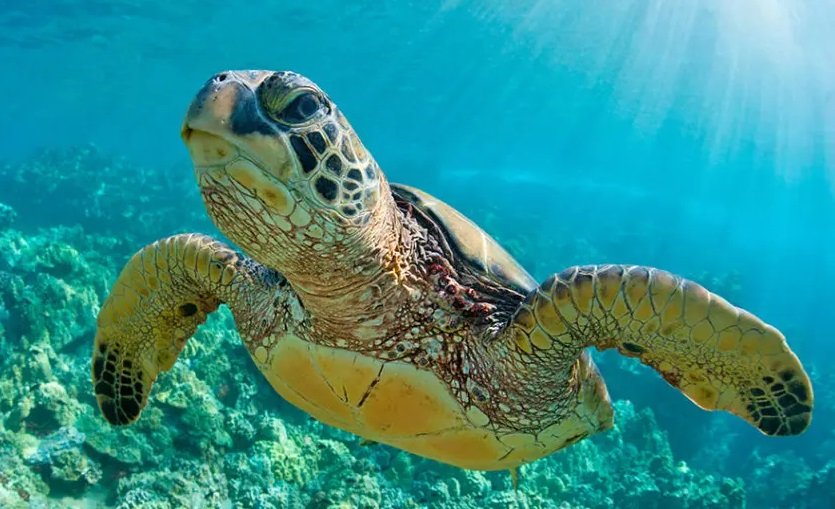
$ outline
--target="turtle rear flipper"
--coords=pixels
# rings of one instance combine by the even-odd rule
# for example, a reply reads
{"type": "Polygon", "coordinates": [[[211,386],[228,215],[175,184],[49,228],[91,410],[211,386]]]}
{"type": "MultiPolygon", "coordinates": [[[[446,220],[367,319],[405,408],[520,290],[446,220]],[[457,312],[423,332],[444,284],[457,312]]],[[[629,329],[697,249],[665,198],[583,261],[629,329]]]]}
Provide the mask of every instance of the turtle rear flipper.
{"type": "Polygon", "coordinates": [[[104,416],[111,424],[123,425],[135,422],[146,403],[151,387],[159,372],[170,370],[188,339],[222,301],[234,308],[249,308],[243,299],[253,299],[266,292],[253,291],[259,288],[268,290],[261,273],[267,270],[252,263],[243,263],[240,256],[222,243],[204,235],[184,234],[164,239],[147,246],[135,254],[123,269],[99,314],[92,363],[92,378],[97,401],[104,416]]]}
{"type": "Polygon", "coordinates": [[[811,421],[813,395],[809,377],[779,331],[751,314],[738,308],[694,283],[657,269],[634,266],[605,265],[573,267],[549,278],[528,295],[512,319],[508,331],[516,348],[564,363],[573,362],[580,350],[591,345],[601,350],[613,348],[652,367],[702,409],[725,410],[741,417],[768,435],[794,435],[803,432],[811,421]]]}

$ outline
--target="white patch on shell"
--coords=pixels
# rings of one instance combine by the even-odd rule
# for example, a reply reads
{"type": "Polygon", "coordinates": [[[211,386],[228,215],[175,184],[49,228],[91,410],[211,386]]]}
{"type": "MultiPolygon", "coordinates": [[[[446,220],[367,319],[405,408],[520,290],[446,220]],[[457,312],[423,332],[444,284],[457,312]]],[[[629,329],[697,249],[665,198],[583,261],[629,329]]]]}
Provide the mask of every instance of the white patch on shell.
{"type": "Polygon", "coordinates": [[[288,306],[292,323],[298,323],[304,320],[305,316],[305,312],[300,302],[297,298],[288,299],[288,306]]]}

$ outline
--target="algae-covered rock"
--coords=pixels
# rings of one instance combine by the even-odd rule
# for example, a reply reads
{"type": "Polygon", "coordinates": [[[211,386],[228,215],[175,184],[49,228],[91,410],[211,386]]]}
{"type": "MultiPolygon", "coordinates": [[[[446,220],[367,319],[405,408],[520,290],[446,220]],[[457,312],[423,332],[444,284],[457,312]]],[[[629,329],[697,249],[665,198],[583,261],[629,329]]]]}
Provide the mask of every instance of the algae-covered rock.
{"type": "Polygon", "coordinates": [[[89,485],[96,484],[102,477],[101,467],[96,461],[86,455],[81,448],[84,442],[84,436],[74,428],[63,427],[54,433],[44,438],[40,443],[36,451],[26,458],[26,463],[41,471],[54,484],[62,487],[63,491],[76,492],[82,492],[89,485]]]}
{"type": "Polygon", "coordinates": [[[115,509],[174,509],[174,507],[168,499],[167,494],[145,490],[141,488],[137,488],[129,491],[120,497],[115,509]]]}
{"type": "Polygon", "coordinates": [[[30,402],[20,414],[20,420],[23,427],[28,431],[38,435],[44,435],[55,432],[61,427],[73,426],[81,410],[81,404],[76,400],[70,397],[64,387],[56,381],[52,381],[39,384],[35,387],[30,396],[23,402],[30,402]]]}
{"type": "Polygon", "coordinates": [[[229,499],[226,478],[216,466],[222,464],[222,457],[212,457],[210,461],[201,462],[188,459],[170,458],[161,468],[133,473],[118,479],[114,497],[120,507],[146,507],[146,505],[163,508],[200,507],[223,507],[229,499]]]}
{"type": "Polygon", "coordinates": [[[168,447],[172,447],[172,440],[165,429],[159,429],[152,433],[145,425],[136,429],[112,427],[102,422],[97,409],[88,406],[86,410],[79,418],[76,425],[85,438],[84,444],[89,450],[94,451],[97,456],[108,459],[108,466],[113,467],[115,463],[126,465],[141,465],[153,462],[158,451],[164,451],[168,447]]]}
{"type": "Polygon", "coordinates": [[[46,506],[51,487],[37,473],[30,469],[22,457],[19,442],[11,433],[5,430],[0,426],[0,475],[0,507],[7,508],[15,508],[46,506]]]}

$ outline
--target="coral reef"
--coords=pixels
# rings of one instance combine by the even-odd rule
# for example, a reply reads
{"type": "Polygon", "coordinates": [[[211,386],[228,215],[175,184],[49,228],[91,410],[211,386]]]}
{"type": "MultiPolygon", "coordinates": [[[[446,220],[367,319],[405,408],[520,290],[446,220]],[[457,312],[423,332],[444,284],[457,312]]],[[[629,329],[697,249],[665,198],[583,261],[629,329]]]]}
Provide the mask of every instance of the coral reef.
{"type": "Polygon", "coordinates": [[[29,229],[56,224],[80,226],[87,231],[112,235],[132,247],[137,241],[146,241],[149,235],[164,231],[172,232],[187,228],[210,228],[209,220],[202,212],[201,202],[188,167],[165,171],[128,165],[124,160],[104,154],[94,145],[79,148],[45,149],[23,162],[0,164],[0,226],[5,229],[13,219],[17,228],[29,229]],[[178,202],[175,208],[171,202],[174,196],[178,202]]]}
{"type": "MultiPolygon", "coordinates": [[[[650,388],[664,383],[643,368],[615,357],[601,357],[610,387],[630,398],[616,402],[616,428],[521,469],[518,491],[506,472],[465,472],[380,445],[366,445],[352,435],[324,426],[282,401],[253,366],[235,334],[231,315],[223,308],[199,329],[172,370],[160,376],[142,418],[130,428],[112,428],[99,416],[90,386],[90,349],[97,311],[118,269],[141,242],[193,227],[210,231],[194,188],[159,177],[163,173],[133,168],[88,148],[43,153],[24,163],[0,167],[0,181],[11,184],[0,193],[0,229],[0,411],[0,507],[71,507],[168,508],[191,507],[275,508],[607,508],[831,507],[835,498],[835,435],[830,425],[819,432],[817,455],[734,445],[739,436],[723,421],[704,416],[704,431],[669,414],[687,403],[671,389],[662,404],[650,388]],[[689,440],[703,443],[689,452],[676,436],[674,418],[689,440]],[[34,202],[14,196],[29,185],[42,189],[34,202]],[[186,205],[172,206],[171,195],[182,196],[186,205]],[[95,200],[84,199],[95,181],[95,200]]],[[[473,218],[486,224],[526,263],[547,249],[563,258],[594,261],[624,247],[616,242],[605,247],[577,237],[517,232],[489,208],[473,218]]],[[[815,369],[822,404],[835,408],[835,375],[815,369]]],[[[742,284],[732,275],[704,275],[725,292],[743,292],[742,284]]]]}

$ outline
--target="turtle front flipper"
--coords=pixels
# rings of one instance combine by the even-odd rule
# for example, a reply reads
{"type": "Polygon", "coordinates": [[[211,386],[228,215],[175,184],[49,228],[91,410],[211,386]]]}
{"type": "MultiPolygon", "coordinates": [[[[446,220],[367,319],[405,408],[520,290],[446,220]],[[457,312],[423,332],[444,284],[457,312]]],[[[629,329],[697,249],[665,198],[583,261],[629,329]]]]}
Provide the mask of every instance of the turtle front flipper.
{"type": "Polygon", "coordinates": [[[159,372],[170,369],[183,348],[186,341],[221,303],[228,303],[233,310],[249,308],[260,299],[271,303],[271,289],[282,276],[242,257],[222,243],[206,236],[194,234],[183,234],[164,239],[147,246],[135,254],[121,272],[99,314],[92,363],[92,378],[97,401],[104,416],[111,424],[122,425],[135,421],[146,403],[151,387],[159,372]]]}
{"type": "Polygon", "coordinates": [[[697,284],[661,270],[637,266],[604,265],[573,267],[551,277],[530,293],[515,314],[507,331],[515,347],[530,355],[544,356],[567,367],[584,347],[593,346],[600,350],[613,348],[652,367],[702,409],[725,410],[741,417],[768,435],[794,435],[803,432],[811,421],[813,394],[809,378],[779,331],[751,314],[730,304],[697,284]]]}

